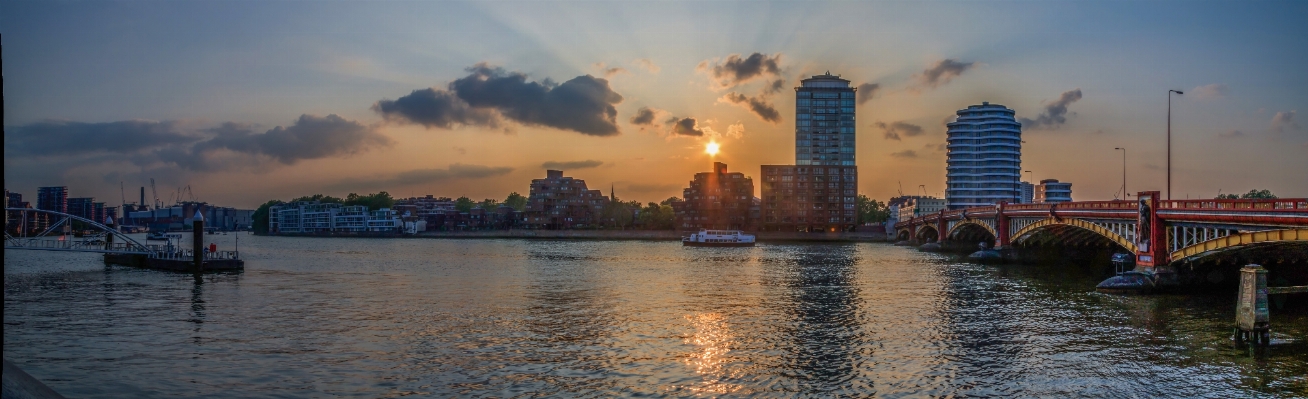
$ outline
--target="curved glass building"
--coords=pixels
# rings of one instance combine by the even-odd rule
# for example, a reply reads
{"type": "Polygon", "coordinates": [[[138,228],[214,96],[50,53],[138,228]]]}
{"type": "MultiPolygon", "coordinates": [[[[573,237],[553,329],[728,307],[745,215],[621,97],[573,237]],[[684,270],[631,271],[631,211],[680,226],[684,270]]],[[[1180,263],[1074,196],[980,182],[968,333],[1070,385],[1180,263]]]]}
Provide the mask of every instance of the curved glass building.
{"type": "Polygon", "coordinates": [[[999,202],[1021,203],[1020,175],[1021,171],[1021,125],[1015,120],[1014,111],[1001,105],[984,102],[980,105],[973,105],[957,112],[957,120],[948,124],[947,150],[946,201],[949,209],[959,209],[971,207],[992,205],[999,202]]]}

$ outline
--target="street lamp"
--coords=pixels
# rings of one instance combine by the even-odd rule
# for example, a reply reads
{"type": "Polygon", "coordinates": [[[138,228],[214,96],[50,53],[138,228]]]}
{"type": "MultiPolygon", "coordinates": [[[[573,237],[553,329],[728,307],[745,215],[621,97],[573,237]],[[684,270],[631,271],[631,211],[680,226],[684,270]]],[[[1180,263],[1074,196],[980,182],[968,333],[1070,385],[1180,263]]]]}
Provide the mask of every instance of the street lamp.
{"type": "Polygon", "coordinates": [[[1129,199],[1129,195],[1126,190],[1126,149],[1122,147],[1116,147],[1115,150],[1123,150],[1123,180],[1122,187],[1123,199],[1129,199]]]}
{"type": "Polygon", "coordinates": [[[1171,188],[1171,109],[1171,94],[1175,93],[1179,95],[1184,95],[1182,91],[1169,89],[1168,102],[1167,139],[1167,182],[1168,200],[1171,200],[1170,194],[1171,188]]]}

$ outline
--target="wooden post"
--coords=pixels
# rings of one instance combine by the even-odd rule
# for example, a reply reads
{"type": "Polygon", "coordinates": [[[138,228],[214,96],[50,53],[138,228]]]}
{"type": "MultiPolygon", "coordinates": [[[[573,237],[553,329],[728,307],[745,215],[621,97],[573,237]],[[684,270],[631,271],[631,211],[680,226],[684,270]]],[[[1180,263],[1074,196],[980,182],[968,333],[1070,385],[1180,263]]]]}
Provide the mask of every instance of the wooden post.
{"type": "Polygon", "coordinates": [[[1256,344],[1265,345],[1269,343],[1270,333],[1266,275],[1267,277],[1267,270],[1256,264],[1249,264],[1242,268],[1237,304],[1236,316],[1237,326],[1237,340],[1242,342],[1245,335],[1256,344]]]}
{"type": "Polygon", "coordinates": [[[198,209],[193,218],[193,262],[192,271],[199,274],[203,269],[204,245],[203,246],[204,234],[204,218],[198,209]]]}

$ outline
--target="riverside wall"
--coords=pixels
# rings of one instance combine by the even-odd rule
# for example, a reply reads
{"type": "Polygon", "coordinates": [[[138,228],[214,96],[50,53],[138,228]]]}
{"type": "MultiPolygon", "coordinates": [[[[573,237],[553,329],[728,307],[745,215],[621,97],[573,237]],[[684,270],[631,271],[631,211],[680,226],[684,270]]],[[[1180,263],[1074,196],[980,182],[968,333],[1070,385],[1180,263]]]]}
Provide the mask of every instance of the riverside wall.
{"type": "MultiPolygon", "coordinates": [[[[491,230],[487,231],[430,231],[417,234],[416,237],[425,238],[469,239],[484,238],[562,239],[591,240],[656,240],[679,241],[681,237],[691,233],[668,230],[491,230]]],[[[834,233],[830,232],[816,233],[788,232],[753,232],[759,242],[884,242],[888,239],[885,233],[878,232],[868,232],[834,233]]]]}

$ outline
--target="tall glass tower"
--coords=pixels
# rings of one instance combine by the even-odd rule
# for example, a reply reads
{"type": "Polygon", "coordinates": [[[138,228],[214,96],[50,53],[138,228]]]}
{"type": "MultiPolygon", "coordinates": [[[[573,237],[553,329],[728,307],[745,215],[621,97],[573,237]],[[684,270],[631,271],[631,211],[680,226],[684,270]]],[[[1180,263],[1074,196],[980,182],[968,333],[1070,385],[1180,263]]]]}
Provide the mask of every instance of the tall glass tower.
{"type": "Polygon", "coordinates": [[[849,81],[828,73],[801,80],[802,85],[796,88],[796,165],[824,165],[855,166],[855,88],[851,87],[849,81]]]}
{"type": "Polygon", "coordinates": [[[984,102],[958,111],[956,121],[948,124],[947,149],[946,201],[949,209],[956,209],[992,205],[999,202],[1020,203],[1022,196],[1020,181],[1021,165],[1021,125],[1015,120],[1014,111],[1001,105],[984,102]]]}

